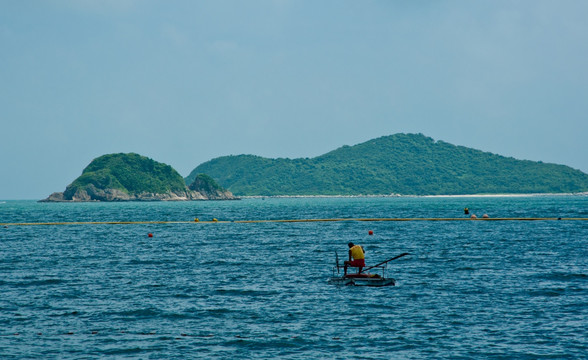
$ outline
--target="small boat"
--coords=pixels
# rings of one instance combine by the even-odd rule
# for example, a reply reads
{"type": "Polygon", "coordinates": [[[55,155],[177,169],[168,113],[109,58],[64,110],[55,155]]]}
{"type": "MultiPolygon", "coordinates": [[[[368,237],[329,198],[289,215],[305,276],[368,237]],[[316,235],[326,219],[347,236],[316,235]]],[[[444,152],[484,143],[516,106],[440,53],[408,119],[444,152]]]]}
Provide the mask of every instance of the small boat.
{"type": "Polygon", "coordinates": [[[339,269],[344,266],[339,265],[339,260],[337,252],[336,255],[336,264],[333,270],[333,276],[328,281],[329,284],[352,286],[382,287],[385,286],[395,286],[396,282],[394,278],[385,278],[385,272],[387,263],[394,260],[409,254],[410,253],[404,253],[373,266],[367,267],[363,271],[359,273],[348,274],[341,276],[335,276],[335,268],[339,275],[339,269]],[[378,268],[382,269],[382,275],[363,272],[374,268],[378,268]]]}
{"type": "Polygon", "coordinates": [[[359,274],[349,274],[339,277],[331,277],[328,282],[331,284],[339,285],[354,286],[383,287],[384,286],[395,286],[395,279],[391,278],[385,278],[377,274],[367,274],[361,273],[359,274]]]}

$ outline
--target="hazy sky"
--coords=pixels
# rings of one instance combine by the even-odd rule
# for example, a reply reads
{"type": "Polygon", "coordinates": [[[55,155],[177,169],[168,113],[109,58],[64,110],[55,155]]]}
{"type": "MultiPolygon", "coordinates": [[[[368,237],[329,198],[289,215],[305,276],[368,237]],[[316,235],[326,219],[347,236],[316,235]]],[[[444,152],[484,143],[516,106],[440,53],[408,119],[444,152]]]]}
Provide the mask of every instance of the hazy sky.
{"type": "Polygon", "coordinates": [[[172,166],[184,176],[203,162],[222,155],[253,154],[268,157],[314,157],[338,148],[397,133],[422,133],[435,139],[521,159],[561,163],[588,173],[588,1],[390,1],[344,0],[322,1],[286,0],[249,1],[79,0],[14,1],[0,0],[0,199],[41,199],[56,191],[63,191],[95,157],[109,153],[135,152],[172,166]]]}

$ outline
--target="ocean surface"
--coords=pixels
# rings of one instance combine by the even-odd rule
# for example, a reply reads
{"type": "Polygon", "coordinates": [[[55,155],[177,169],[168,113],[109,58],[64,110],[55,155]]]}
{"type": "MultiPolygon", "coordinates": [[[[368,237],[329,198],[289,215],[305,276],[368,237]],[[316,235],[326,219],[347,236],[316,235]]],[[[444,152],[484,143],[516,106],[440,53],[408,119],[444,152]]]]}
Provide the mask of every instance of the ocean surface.
{"type": "Polygon", "coordinates": [[[216,202],[56,203],[25,201],[0,201],[0,223],[179,221],[159,224],[102,224],[2,225],[0,229],[0,359],[83,359],[106,358],[153,359],[509,359],[588,359],[588,221],[567,218],[588,218],[588,196],[529,196],[525,197],[274,198],[216,202]],[[365,246],[368,266],[408,251],[412,255],[390,262],[385,274],[396,279],[396,286],[376,288],[334,286],[326,282],[334,274],[335,252],[344,259],[349,241],[365,246]],[[492,218],[565,218],[560,220],[518,221],[343,221],[234,223],[238,220],[427,218],[463,218],[465,206],[479,217],[486,213],[492,218]]]}

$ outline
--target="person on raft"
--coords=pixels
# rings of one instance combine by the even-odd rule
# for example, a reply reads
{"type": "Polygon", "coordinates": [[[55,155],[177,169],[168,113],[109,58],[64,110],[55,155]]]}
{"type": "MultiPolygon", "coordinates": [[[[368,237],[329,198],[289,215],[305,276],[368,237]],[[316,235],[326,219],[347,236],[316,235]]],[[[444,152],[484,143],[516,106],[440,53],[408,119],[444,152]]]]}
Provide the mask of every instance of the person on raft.
{"type": "Polygon", "coordinates": [[[353,244],[352,242],[348,242],[349,250],[349,261],[344,261],[344,276],[347,275],[347,267],[358,267],[358,274],[361,273],[362,268],[365,267],[365,251],[362,246],[353,244]]]}

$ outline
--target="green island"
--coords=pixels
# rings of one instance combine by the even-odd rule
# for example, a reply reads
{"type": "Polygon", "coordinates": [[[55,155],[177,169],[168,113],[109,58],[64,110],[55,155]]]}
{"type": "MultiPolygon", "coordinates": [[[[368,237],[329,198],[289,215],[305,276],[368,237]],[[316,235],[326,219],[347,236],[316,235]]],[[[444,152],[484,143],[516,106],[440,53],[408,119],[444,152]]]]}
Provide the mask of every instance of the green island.
{"type": "Polygon", "coordinates": [[[182,176],[170,166],[134,153],[125,154],[124,153],[103,155],[95,159],[85,168],[80,176],[67,186],[65,192],[52,194],[42,202],[87,201],[147,201],[218,200],[231,200],[235,198],[230,192],[222,188],[210,177],[200,173],[188,187],[182,176]]]}
{"type": "Polygon", "coordinates": [[[318,157],[292,159],[282,158],[274,159],[251,155],[226,156],[215,158],[196,167],[187,178],[186,182],[193,181],[198,174],[205,173],[237,196],[322,195],[454,195],[485,194],[579,193],[588,191],[588,174],[563,165],[515,159],[435,140],[422,134],[396,134],[378,138],[353,146],[344,146],[318,157]]]}
{"type": "Polygon", "coordinates": [[[378,138],[352,146],[345,146],[314,158],[274,159],[251,155],[234,155],[215,158],[196,167],[185,179],[170,166],[134,153],[104,155],[94,159],[64,191],[51,194],[44,202],[89,201],[151,201],[230,200],[245,196],[349,196],[372,195],[453,195],[574,193],[588,192],[588,174],[563,165],[515,159],[435,140],[420,134],[396,134],[378,138]]]}

